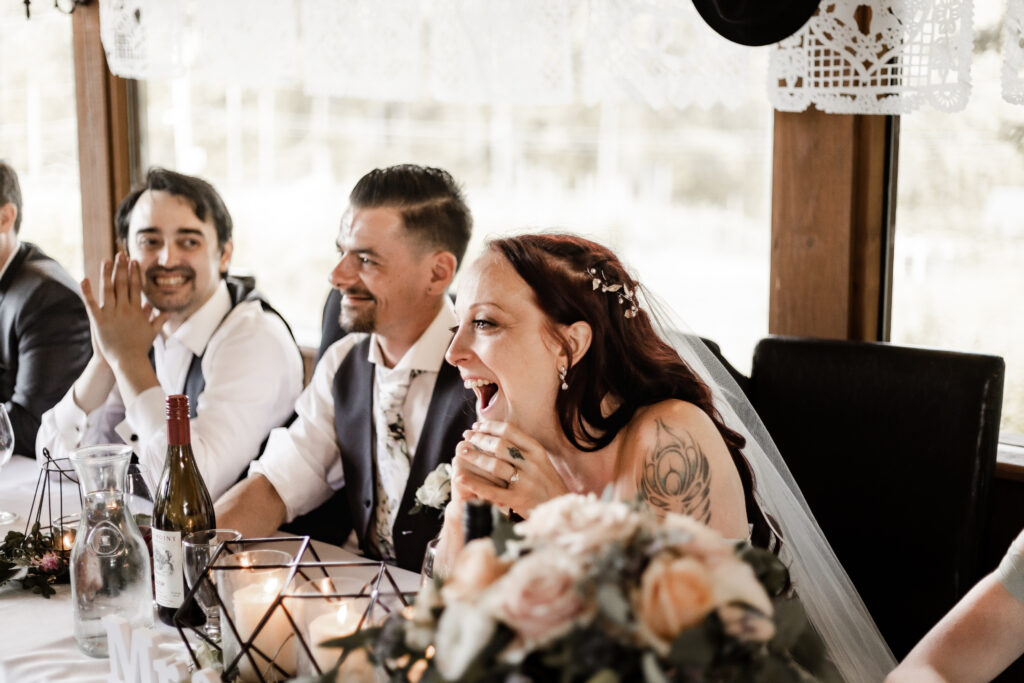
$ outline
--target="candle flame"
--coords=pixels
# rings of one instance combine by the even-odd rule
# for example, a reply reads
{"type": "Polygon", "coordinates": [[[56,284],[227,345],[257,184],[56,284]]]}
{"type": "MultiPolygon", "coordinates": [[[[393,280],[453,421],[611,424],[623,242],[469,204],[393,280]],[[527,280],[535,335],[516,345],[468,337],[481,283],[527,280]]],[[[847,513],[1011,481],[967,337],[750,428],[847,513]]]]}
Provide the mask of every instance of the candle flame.
{"type": "Polygon", "coordinates": [[[339,625],[344,625],[348,618],[348,604],[342,603],[339,607],[336,614],[337,621],[339,625]]]}

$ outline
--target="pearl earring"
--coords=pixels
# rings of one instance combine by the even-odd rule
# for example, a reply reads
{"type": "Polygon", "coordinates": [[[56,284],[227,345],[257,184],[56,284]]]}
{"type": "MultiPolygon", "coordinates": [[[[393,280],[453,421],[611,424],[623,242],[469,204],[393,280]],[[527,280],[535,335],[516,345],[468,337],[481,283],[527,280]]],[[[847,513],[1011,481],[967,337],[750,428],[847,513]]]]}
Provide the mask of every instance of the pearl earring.
{"type": "Polygon", "coordinates": [[[558,374],[561,381],[561,390],[565,391],[568,389],[568,385],[566,381],[567,371],[567,367],[561,366],[558,371],[558,374]]]}

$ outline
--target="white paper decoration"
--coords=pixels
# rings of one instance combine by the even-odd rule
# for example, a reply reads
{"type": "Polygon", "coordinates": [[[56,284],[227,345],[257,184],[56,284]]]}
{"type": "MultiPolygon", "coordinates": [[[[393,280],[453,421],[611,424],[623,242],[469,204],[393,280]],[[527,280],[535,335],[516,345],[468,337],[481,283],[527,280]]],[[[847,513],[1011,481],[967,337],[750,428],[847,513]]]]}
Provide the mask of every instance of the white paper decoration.
{"type": "Polygon", "coordinates": [[[703,22],[690,0],[601,0],[590,3],[583,54],[582,97],[585,104],[626,100],[641,100],[657,110],[669,104],[681,108],[696,104],[707,107],[719,103],[734,107],[749,99],[748,70],[754,53],[721,37],[703,22]]]}
{"type": "Polygon", "coordinates": [[[1002,95],[1005,100],[1013,104],[1024,104],[1024,0],[1007,0],[1007,5],[1002,34],[1002,40],[1003,60],[1001,77],[1002,95]]]}
{"type": "Polygon", "coordinates": [[[903,114],[914,110],[926,103],[942,111],[957,111],[965,108],[970,92],[970,71],[972,39],[972,6],[970,0],[824,0],[815,16],[795,35],[781,42],[771,55],[769,70],[769,97],[773,106],[784,111],[800,111],[813,104],[819,109],[830,113],[903,114]],[[858,25],[857,12],[864,14],[858,25]]]}
{"type": "Polygon", "coordinates": [[[429,91],[437,101],[450,102],[534,105],[565,104],[574,101],[570,23],[572,0],[439,0],[430,7],[429,91]]]}
{"type": "Polygon", "coordinates": [[[184,74],[188,48],[186,41],[184,4],[179,0],[100,0],[100,34],[109,68],[112,73],[123,78],[145,79],[168,78],[184,74]]]}
{"type": "Polygon", "coordinates": [[[304,91],[311,95],[326,95],[388,101],[412,101],[419,98],[422,80],[420,65],[423,50],[421,4],[416,0],[304,0],[301,4],[301,42],[304,91]]]}
{"type": "Polygon", "coordinates": [[[195,3],[191,26],[197,38],[194,74],[197,78],[223,84],[232,84],[244,87],[273,87],[299,82],[299,46],[298,9],[294,0],[206,0],[195,3]]]}

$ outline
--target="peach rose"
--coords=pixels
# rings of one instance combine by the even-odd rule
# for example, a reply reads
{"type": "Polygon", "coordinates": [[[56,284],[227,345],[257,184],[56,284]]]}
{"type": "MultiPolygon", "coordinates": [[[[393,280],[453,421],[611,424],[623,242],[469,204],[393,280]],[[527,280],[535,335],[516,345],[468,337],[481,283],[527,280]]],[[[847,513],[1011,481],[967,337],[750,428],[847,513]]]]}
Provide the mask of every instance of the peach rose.
{"type": "Polygon", "coordinates": [[[678,548],[681,554],[692,555],[702,559],[708,559],[734,556],[733,542],[724,538],[717,532],[689,516],[673,513],[668,513],[661,522],[660,527],[668,543],[678,548]]]}
{"type": "Polygon", "coordinates": [[[675,637],[684,630],[701,622],[715,606],[713,580],[711,573],[701,562],[691,557],[674,557],[669,554],[661,554],[653,559],[643,573],[636,609],[642,632],[659,652],[666,653],[675,637]]]}
{"type": "Polygon", "coordinates": [[[489,589],[489,605],[493,615],[516,631],[523,647],[530,649],[547,644],[570,631],[574,625],[589,618],[593,613],[593,609],[576,588],[583,574],[582,566],[573,558],[554,550],[539,550],[521,559],[489,589]]]}
{"type": "Polygon", "coordinates": [[[508,571],[509,563],[498,558],[495,551],[494,543],[488,538],[481,538],[471,542],[464,547],[457,557],[449,578],[443,587],[441,593],[446,603],[457,601],[473,601],[488,587],[508,571]]]}
{"type": "Polygon", "coordinates": [[[642,523],[642,516],[623,503],[599,501],[594,495],[567,494],[551,500],[535,508],[531,513],[529,519],[516,525],[515,531],[525,538],[529,545],[537,546],[552,543],[573,554],[580,555],[594,552],[608,543],[626,539],[633,535],[642,523]]]}

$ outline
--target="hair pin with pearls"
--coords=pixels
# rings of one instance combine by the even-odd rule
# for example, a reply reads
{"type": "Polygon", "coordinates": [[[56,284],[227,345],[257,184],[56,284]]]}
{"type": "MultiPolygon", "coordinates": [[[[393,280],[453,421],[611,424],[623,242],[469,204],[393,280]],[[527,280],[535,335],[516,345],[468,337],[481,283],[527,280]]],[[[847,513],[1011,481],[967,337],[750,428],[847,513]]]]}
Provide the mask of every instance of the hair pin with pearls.
{"type": "Polygon", "coordinates": [[[627,284],[623,283],[616,283],[610,284],[603,271],[593,267],[588,269],[588,271],[592,278],[592,289],[595,291],[599,289],[604,293],[609,293],[617,297],[619,305],[627,306],[623,316],[628,319],[636,316],[639,310],[635,300],[635,289],[631,290],[627,284]]]}

